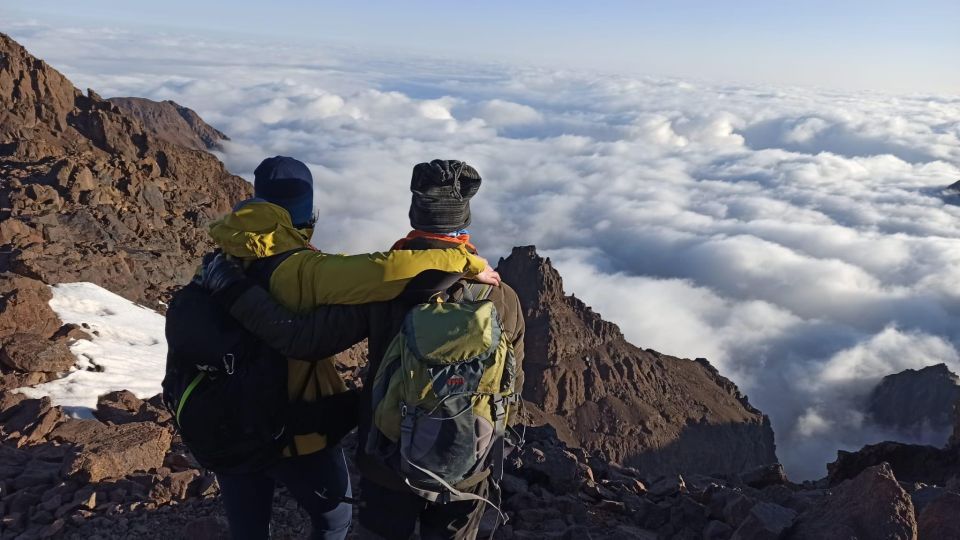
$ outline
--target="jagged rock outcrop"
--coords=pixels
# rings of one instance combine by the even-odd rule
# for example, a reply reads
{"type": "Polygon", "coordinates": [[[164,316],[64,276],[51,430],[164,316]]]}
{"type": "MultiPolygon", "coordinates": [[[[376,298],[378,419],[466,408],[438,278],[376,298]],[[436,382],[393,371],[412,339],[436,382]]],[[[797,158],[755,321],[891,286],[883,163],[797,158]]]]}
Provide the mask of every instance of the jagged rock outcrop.
{"type": "Polygon", "coordinates": [[[199,150],[216,150],[221,148],[221,142],[230,139],[226,135],[209,125],[194,111],[171,100],[167,100],[159,102],[144,98],[134,97],[114,97],[107,100],[111,103],[117,105],[121,111],[138,119],[149,134],[159,139],[184,147],[199,150]]]}
{"type": "Polygon", "coordinates": [[[89,280],[130,299],[156,307],[172,286],[189,280],[197,260],[211,245],[204,227],[209,220],[228,211],[235,202],[251,194],[251,186],[241,178],[231,175],[213,155],[163,139],[159,130],[146,128],[140,120],[90,90],[84,95],[56,70],[34,57],[9,37],[0,33],[0,270],[49,283],[89,280]]]}
{"type": "Polygon", "coordinates": [[[872,421],[881,426],[895,429],[901,433],[912,434],[919,437],[926,433],[942,434],[944,441],[954,427],[954,405],[960,398],[960,377],[950,371],[944,363],[917,370],[909,369],[902,372],[884,377],[870,395],[868,407],[868,413],[872,421]]]}
{"type": "Polygon", "coordinates": [[[790,540],[845,540],[853,538],[878,538],[913,540],[917,538],[917,523],[911,498],[902,488],[888,466],[882,464],[865,470],[856,477],[843,483],[815,505],[800,515],[787,536],[790,540]]]}
{"type": "Polygon", "coordinates": [[[533,421],[551,423],[566,444],[604,453],[609,459],[633,466],[644,472],[726,473],[739,472],[776,462],[773,433],[768,419],[749,404],[732,382],[721,376],[705,359],[686,360],[635,347],[626,341],[617,326],[604,320],[581,301],[565,295],[559,273],[531,247],[521,247],[499,263],[498,271],[519,295],[527,322],[524,396],[533,421]]]}

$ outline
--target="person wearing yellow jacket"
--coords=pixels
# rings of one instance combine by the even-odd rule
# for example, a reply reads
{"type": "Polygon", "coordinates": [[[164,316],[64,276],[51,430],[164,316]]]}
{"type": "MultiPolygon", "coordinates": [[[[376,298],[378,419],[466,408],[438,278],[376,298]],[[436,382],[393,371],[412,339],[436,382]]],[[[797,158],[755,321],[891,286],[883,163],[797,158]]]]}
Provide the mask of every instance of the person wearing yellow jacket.
{"type": "MultiPolygon", "coordinates": [[[[327,304],[360,304],[394,299],[416,278],[427,271],[461,274],[490,283],[496,282],[496,275],[485,260],[468,252],[463,246],[451,249],[411,251],[404,250],[358,255],[332,255],[321,252],[309,244],[314,220],[312,175],[304,164],[292,158],[277,156],[263,161],[255,172],[255,198],[240,203],[233,212],[210,225],[210,235],[222,252],[256,269],[268,284],[271,295],[288,309],[302,313],[327,304]]],[[[265,538],[268,533],[274,482],[283,483],[312,517],[314,538],[343,539],[349,527],[352,509],[342,501],[349,499],[351,492],[342,450],[336,444],[336,437],[325,432],[296,433],[278,464],[261,473],[237,475],[218,475],[232,535],[236,538],[265,538]]],[[[332,358],[289,358],[288,363],[288,397],[292,403],[309,403],[346,393],[347,387],[336,371],[332,358]]],[[[355,414],[352,407],[345,407],[345,414],[355,414]]]]}

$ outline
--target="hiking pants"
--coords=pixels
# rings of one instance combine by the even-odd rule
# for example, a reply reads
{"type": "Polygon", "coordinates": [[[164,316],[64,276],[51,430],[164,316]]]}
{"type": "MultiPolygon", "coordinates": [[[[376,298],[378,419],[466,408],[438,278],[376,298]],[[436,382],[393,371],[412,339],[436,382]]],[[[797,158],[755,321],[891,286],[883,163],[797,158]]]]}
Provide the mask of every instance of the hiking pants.
{"type": "Polygon", "coordinates": [[[341,497],[351,497],[350,481],[342,448],[338,446],[307,455],[280,459],[276,464],[261,472],[250,474],[217,474],[222,497],[230,527],[231,539],[236,540],[262,540],[268,538],[275,483],[282,484],[310,516],[313,529],[311,538],[318,540],[343,540],[348,532],[352,517],[352,506],[341,501],[341,497]]]}
{"type": "MultiPolygon", "coordinates": [[[[479,501],[459,501],[442,504],[431,503],[410,491],[395,491],[361,477],[361,505],[358,518],[362,529],[361,538],[375,538],[391,540],[408,540],[413,533],[418,520],[420,524],[419,537],[423,540],[472,540],[476,538],[486,505],[479,501]]],[[[487,498],[488,488],[487,481],[482,481],[474,489],[466,490],[487,498]]]]}

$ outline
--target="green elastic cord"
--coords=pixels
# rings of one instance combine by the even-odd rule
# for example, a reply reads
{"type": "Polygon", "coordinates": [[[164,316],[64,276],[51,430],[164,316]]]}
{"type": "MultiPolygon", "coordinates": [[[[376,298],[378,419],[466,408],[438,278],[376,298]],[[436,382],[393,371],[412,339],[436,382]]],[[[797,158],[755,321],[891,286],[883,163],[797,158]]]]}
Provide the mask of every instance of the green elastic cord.
{"type": "Polygon", "coordinates": [[[178,425],[180,425],[180,416],[183,408],[187,400],[196,387],[206,374],[201,371],[188,386],[181,397],[176,413],[176,420],[178,425]]]}

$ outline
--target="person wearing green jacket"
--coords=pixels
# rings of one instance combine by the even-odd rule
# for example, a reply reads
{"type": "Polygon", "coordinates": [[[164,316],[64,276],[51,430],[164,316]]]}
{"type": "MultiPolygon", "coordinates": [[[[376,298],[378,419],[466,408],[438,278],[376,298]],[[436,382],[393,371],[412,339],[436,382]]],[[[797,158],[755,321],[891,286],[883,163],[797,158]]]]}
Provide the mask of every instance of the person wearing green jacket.
{"type": "MultiPolygon", "coordinates": [[[[209,232],[220,251],[245,266],[254,267],[275,301],[294,312],[303,313],[325,304],[353,305],[392,300],[430,271],[461,275],[492,284],[499,283],[499,278],[486,261],[460,246],[449,249],[424,251],[401,250],[352,256],[326,254],[310,244],[314,220],[312,175],[306,165],[290,157],[278,156],[264,160],[255,170],[255,197],[239,204],[234,211],[210,225],[209,232]]],[[[340,425],[326,433],[306,425],[296,432],[278,464],[258,474],[218,475],[233,538],[267,538],[275,482],[283,483],[311,516],[314,538],[343,539],[351,523],[351,508],[342,501],[350,498],[351,490],[343,454],[336,439],[356,424],[356,401],[335,369],[332,357],[288,358],[288,399],[299,406],[324,403],[336,404],[340,425]]],[[[338,328],[328,328],[329,333],[336,333],[338,328]]]]}

